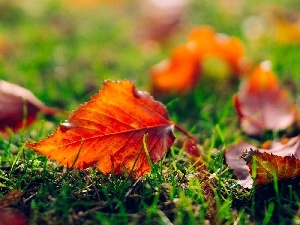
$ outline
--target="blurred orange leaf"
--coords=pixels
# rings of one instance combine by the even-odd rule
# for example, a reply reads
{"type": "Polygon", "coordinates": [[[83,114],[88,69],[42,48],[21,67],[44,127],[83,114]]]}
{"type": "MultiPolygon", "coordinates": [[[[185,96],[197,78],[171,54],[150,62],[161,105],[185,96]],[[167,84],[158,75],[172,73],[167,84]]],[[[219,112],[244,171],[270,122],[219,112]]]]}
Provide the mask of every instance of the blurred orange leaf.
{"type": "Polygon", "coordinates": [[[195,44],[197,51],[199,55],[200,62],[208,58],[213,57],[218,57],[222,59],[227,62],[231,69],[232,74],[238,75],[245,72],[246,68],[244,62],[245,53],[244,51],[244,47],[242,43],[239,39],[235,37],[231,37],[224,34],[216,33],[212,28],[207,26],[203,26],[192,30],[189,35],[189,41],[195,44]]]}
{"type": "Polygon", "coordinates": [[[147,155],[144,148],[143,139],[145,138],[145,145],[152,162],[158,162],[162,158],[173,143],[174,139],[173,131],[174,125],[169,119],[168,112],[163,104],[154,100],[148,93],[139,91],[135,87],[133,83],[128,81],[105,81],[102,88],[97,95],[93,96],[91,100],[85,104],[77,108],[66,123],[62,123],[60,127],[49,137],[44,139],[37,143],[27,144],[27,146],[35,151],[61,163],[69,167],[82,168],[82,169],[96,165],[99,170],[106,174],[110,173],[121,174],[125,171],[127,175],[131,173],[137,178],[150,171],[150,166],[147,160],[147,155]]]}
{"type": "Polygon", "coordinates": [[[235,107],[238,113],[243,130],[250,135],[261,135],[265,129],[272,130],[276,130],[285,129],[295,121],[296,113],[296,108],[288,95],[287,90],[281,87],[275,74],[271,70],[270,62],[266,61],[260,64],[254,71],[249,78],[243,82],[238,93],[234,97],[235,107]]]}
{"type": "Polygon", "coordinates": [[[200,68],[198,56],[197,52],[195,50],[193,45],[186,44],[176,47],[171,54],[171,58],[161,62],[152,68],[150,72],[152,80],[154,84],[153,93],[183,92],[186,92],[193,88],[197,82],[199,77],[200,68]]]}
{"type": "Polygon", "coordinates": [[[5,132],[8,127],[14,131],[23,127],[31,124],[36,118],[37,113],[41,111],[42,112],[47,115],[53,115],[57,113],[65,113],[61,110],[57,109],[48,107],[42,102],[34,96],[32,92],[26,89],[15,84],[0,80],[0,132],[5,132]]]}
{"type": "Polygon", "coordinates": [[[155,66],[150,70],[153,86],[153,91],[160,93],[171,93],[169,92],[184,93],[190,91],[197,83],[201,75],[201,68],[204,61],[210,58],[219,58],[223,60],[227,63],[232,74],[238,75],[244,73],[246,70],[246,66],[244,63],[244,48],[240,40],[234,37],[230,37],[223,34],[216,34],[212,28],[208,27],[200,27],[191,31],[187,43],[175,48],[172,53],[170,59],[165,60],[155,66]]]}

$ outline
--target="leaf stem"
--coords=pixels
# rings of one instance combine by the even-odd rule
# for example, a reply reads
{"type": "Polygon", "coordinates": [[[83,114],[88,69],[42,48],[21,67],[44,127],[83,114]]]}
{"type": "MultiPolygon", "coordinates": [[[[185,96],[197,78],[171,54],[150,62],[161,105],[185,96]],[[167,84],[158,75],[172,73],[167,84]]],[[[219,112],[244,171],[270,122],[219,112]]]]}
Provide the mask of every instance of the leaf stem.
{"type": "Polygon", "coordinates": [[[174,126],[176,130],[177,130],[185,135],[190,138],[193,138],[188,132],[177,124],[171,121],[171,122],[174,126]]]}

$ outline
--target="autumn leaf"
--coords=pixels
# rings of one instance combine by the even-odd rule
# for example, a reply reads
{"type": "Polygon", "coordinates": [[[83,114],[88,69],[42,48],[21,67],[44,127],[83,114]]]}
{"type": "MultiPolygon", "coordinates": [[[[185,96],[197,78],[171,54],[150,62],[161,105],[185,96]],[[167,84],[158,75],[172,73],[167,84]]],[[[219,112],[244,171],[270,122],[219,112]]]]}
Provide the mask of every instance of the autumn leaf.
{"type": "Polygon", "coordinates": [[[190,90],[196,85],[199,78],[200,69],[199,64],[199,60],[198,55],[193,45],[185,44],[175,48],[172,53],[171,58],[161,62],[152,68],[150,72],[152,82],[154,83],[152,92],[156,94],[161,93],[178,93],[176,92],[184,93],[190,90]]]}
{"type": "Polygon", "coordinates": [[[295,120],[296,114],[296,108],[289,96],[287,90],[281,87],[275,74],[271,70],[271,65],[269,61],[264,61],[256,68],[248,79],[243,82],[238,93],[234,97],[235,107],[239,116],[242,129],[249,135],[261,135],[264,130],[278,130],[285,129],[291,125],[292,125],[295,120]]]}
{"type": "Polygon", "coordinates": [[[245,52],[244,47],[242,43],[238,38],[234,37],[227,36],[226,34],[215,33],[215,31],[210,27],[206,26],[202,26],[194,29],[190,32],[189,37],[189,42],[193,43],[197,49],[199,56],[200,62],[202,62],[206,59],[212,57],[217,57],[227,62],[231,70],[231,74],[238,75],[243,74],[247,68],[245,62],[245,52]]]}
{"type": "Polygon", "coordinates": [[[247,67],[245,63],[244,48],[240,40],[234,37],[230,37],[223,34],[217,34],[211,27],[203,27],[195,28],[190,32],[188,41],[186,43],[174,48],[170,58],[154,66],[150,71],[153,89],[153,93],[185,93],[192,90],[197,84],[201,76],[203,63],[208,59],[215,58],[219,58],[225,62],[228,66],[231,74],[238,75],[245,73],[247,67]]]}
{"type": "Polygon", "coordinates": [[[135,31],[137,39],[144,44],[148,44],[152,42],[161,42],[165,41],[168,37],[178,30],[180,24],[186,11],[186,7],[189,2],[188,0],[164,1],[163,2],[155,0],[140,0],[137,7],[139,16],[138,18],[139,22],[135,31]]]}
{"type": "Polygon", "coordinates": [[[5,195],[3,196],[5,197],[0,198],[0,209],[3,208],[17,204],[21,199],[22,195],[24,194],[23,191],[19,190],[13,190],[11,191],[5,195]]]}
{"type": "MultiPolygon", "coordinates": [[[[235,145],[230,148],[226,151],[225,156],[226,162],[229,167],[234,170],[234,174],[238,179],[238,183],[245,188],[251,188],[253,184],[253,179],[251,178],[251,174],[250,170],[245,161],[241,156],[245,153],[246,150],[255,149],[260,153],[272,154],[273,156],[284,157],[288,156],[289,157],[293,156],[296,158],[300,158],[300,135],[292,138],[286,138],[279,141],[270,141],[263,143],[261,148],[258,148],[250,144],[242,142],[235,145]]],[[[293,170],[293,168],[290,169],[293,170]]]]}
{"type": "Polygon", "coordinates": [[[4,209],[0,209],[0,216],[1,220],[0,221],[0,225],[25,225],[29,224],[28,219],[19,211],[15,209],[10,208],[6,208],[4,209]]]}
{"type": "Polygon", "coordinates": [[[247,143],[242,142],[235,145],[230,148],[225,152],[225,156],[226,164],[234,171],[234,175],[236,176],[238,180],[237,183],[244,187],[245,188],[251,188],[253,184],[253,181],[250,174],[249,173],[249,169],[245,162],[241,157],[241,156],[246,150],[251,148],[255,148],[255,147],[247,143]]]}
{"type": "Polygon", "coordinates": [[[254,181],[255,185],[262,185],[267,184],[272,182],[276,179],[280,180],[287,179],[292,179],[300,176],[300,160],[296,158],[295,159],[295,155],[282,157],[283,156],[277,156],[265,152],[261,153],[261,152],[252,150],[245,153],[242,156],[246,161],[250,169],[250,173],[252,174],[254,169],[255,176],[254,181]]]}
{"type": "Polygon", "coordinates": [[[38,112],[41,112],[47,115],[53,115],[59,113],[66,114],[61,110],[57,109],[48,107],[42,102],[34,96],[32,92],[26,89],[15,84],[0,80],[0,132],[6,132],[8,127],[14,131],[23,127],[31,124],[36,118],[38,112]]]}
{"type": "Polygon", "coordinates": [[[147,150],[152,162],[157,162],[162,159],[166,152],[171,146],[175,138],[173,134],[174,125],[169,119],[168,112],[163,104],[154,100],[148,93],[137,90],[132,82],[126,81],[105,81],[102,88],[97,95],[93,96],[91,100],[85,104],[77,108],[66,123],[62,123],[53,134],[37,143],[27,144],[27,146],[35,151],[48,157],[68,167],[72,167],[84,169],[88,167],[95,166],[105,174],[113,173],[116,174],[121,174],[125,171],[128,176],[131,172],[135,178],[139,177],[150,170],[146,152],[147,150]],[[144,150],[144,143],[146,147],[144,150]]]}
{"type": "Polygon", "coordinates": [[[21,213],[17,210],[9,207],[15,205],[19,203],[23,194],[24,194],[23,191],[19,190],[13,190],[9,192],[1,198],[0,199],[0,216],[1,220],[0,221],[0,225],[24,225],[28,224],[27,218],[21,213]]]}

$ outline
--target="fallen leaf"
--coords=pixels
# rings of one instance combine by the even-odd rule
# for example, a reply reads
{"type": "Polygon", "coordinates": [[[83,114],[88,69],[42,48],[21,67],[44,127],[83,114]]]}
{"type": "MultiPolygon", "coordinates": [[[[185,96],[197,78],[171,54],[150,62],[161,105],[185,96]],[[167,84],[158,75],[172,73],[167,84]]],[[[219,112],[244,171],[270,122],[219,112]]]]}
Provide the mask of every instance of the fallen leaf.
{"type": "Polygon", "coordinates": [[[248,149],[253,148],[255,147],[247,143],[242,142],[233,146],[225,152],[226,165],[227,164],[234,171],[234,175],[238,178],[238,182],[236,182],[245,188],[251,188],[253,184],[253,181],[249,173],[249,169],[245,162],[241,157],[241,155],[248,149]]]}
{"type": "Polygon", "coordinates": [[[254,181],[255,185],[262,185],[267,184],[272,182],[276,179],[280,180],[287,179],[292,179],[300,176],[300,160],[294,157],[294,155],[290,156],[278,156],[264,152],[254,151],[253,150],[245,153],[242,156],[245,160],[250,170],[250,174],[252,174],[254,169],[255,176],[254,181]]]}
{"type": "Polygon", "coordinates": [[[157,94],[162,93],[178,93],[176,92],[184,93],[190,90],[196,85],[199,78],[200,71],[198,54],[195,50],[194,45],[187,44],[176,47],[173,51],[170,59],[163,61],[152,68],[150,72],[152,83],[153,81],[153,93],[157,94]]]}
{"type": "MultiPolygon", "coordinates": [[[[257,149],[258,152],[263,153],[273,154],[273,156],[278,156],[283,157],[287,156],[291,157],[292,155],[297,158],[300,158],[300,135],[289,139],[286,138],[280,141],[276,141],[268,142],[267,148],[258,148],[254,146],[247,143],[242,142],[235,145],[230,148],[226,151],[225,156],[226,162],[229,167],[234,170],[234,174],[238,179],[238,183],[245,188],[251,188],[253,184],[253,180],[251,177],[251,173],[249,172],[249,168],[246,163],[241,157],[247,149],[248,150],[253,149],[257,149]]],[[[266,142],[262,146],[266,147],[266,142]]]]}
{"type": "Polygon", "coordinates": [[[29,224],[28,221],[22,213],[15,209],[10,208],[6,208],[4,209],[0,209],[0,216],[1,220],[0,221],[0,225],[25,225],[29,224]]]}
{"type": "Polygon", "coordinates": [[[65,113],[61,110],[57,109],[48,107],[42,102],[34,96],[32,92],[26,89],[15,84],[0,80],[0,132],[5,133],[8,127],[14,131],[23,127],[31,124],[36,118],[37,113],[41,112],[47,115],[53,115],[57,113],[65,113]]]}
{"type": "Polygon", "coordinates": [[[168,112],[163,104],[154,100],[148,93],[137,90],[132,82],[126,81],[105,81],[102,88],[97,95],[93,96],[91,100],[85,104],[77,108],[66,123],[62,123],[52,135],[36,143],[26,145],[35,151],[48,157],[68,167],[73,167],[82,169],[96,165],[97,168],[105,174],[113,173],[116,174],[121,174],[125,171],[128,176],[131,172],[136,179],[151,170],[147,159],[143,143],[144,137],[146,147],[152,162],[158,162],[162,158],[173,143],[175,138],[173,134],[174,125],[169,119],[168,112]]]}
{"type": "Polygon", "coordinates": [[[208,58],[213,57],[218,57],[223,60],[227,62],[231,69],[231,74],[238,75],[242,74],[246,71],[245,56],[245,52],[244,47],[242,43],[239,39],[235,37],[231,37],[225,34],[217,33],[211,27],[207,26],[203,26],[194,29],[190,32],[189,37],[189,42],[194,43],[197,49],[199,56],[200,62],[208,58]]]}
{"type": "Polygon", "coordinates": [[[185,93],[191,91],[197,84],[202,72],[201,70],[205,61],[212,58],[219,58],[224,61],[225,61],[229,68],[230,74],[237,75],[243,74],[247,70],[247,66],[245,62],[244,51],[244,47],[239,39],[222,34],[218,34],[210,27],[200,27],[190,31],[188,42],[175,48],[174,49],[170,58],[152,67],[150,74],[154,93],[168,94],[169,93],[185,93]]]}
{"type": "Polygon", "coordinates": [[[241,84],[239,91],[234,97],[235,108],[239,116],[242,129],[249,135],[261,135],[266,130],[280,130],[285,129],[291,125],[292,125],[296,117],[296,108],[289,96],[287,90],[280,86],[279,82],[275,74],[271,70],[271,65],[269,61],[264,61],[254,70],[250,77],[241,84]]]}
{"type": "Polygon", "coordinates": [[[17,204],[21,199],[22,195],[23,195],[23,191],[19,190],[14,190],[12,191],[11,191],[4,196],[5,197],[0,198],[0,208],[3,208],[17,204]]]}
{"type": "Polygon", "coordinates": [[[166,0],[162,1],[152,0],[139,0],[138,3],[139,23],[136,30],[136,36],[138,40],[144,43],[151,42],[161,42],[168,38],[172,34],[177,30],[183,18],[189,0],[166,0]]]}

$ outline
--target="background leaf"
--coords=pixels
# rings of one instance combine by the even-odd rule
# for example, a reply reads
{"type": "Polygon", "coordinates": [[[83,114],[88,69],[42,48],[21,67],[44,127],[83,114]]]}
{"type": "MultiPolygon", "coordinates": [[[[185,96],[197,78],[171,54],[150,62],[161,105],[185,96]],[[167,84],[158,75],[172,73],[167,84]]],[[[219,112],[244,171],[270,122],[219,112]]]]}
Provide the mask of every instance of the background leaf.
{"type": "Polygon", "coordinates": [[[271,65],[269,61],[265,61],[260,64],[253,72],[250,77],[241,84],[239,92],[234,97],[235,106],[240,118],[241,126],[246,133],[250,135],[261,135],[265,129],[272,130],[276,130],[285,129],[295,121],[296,113],[296,108],[289,97],[287,90],[281,87],[275,74],[271,70],[271,65]]]}
{"type": "Polygon", "coordinates": [[[17,85],[1,80],[0,81],[0,131],[5,132],[6,128],[8,127],[14,130],[20,129],[22,126],[26,126],[32,123],[35,119],[38,112],[42,112],[48,115],[52,115],[58,113],[66,113],[61,110],[53,108],[48,107],[36,97],[34,95],[31,91],[17,85]]]}

